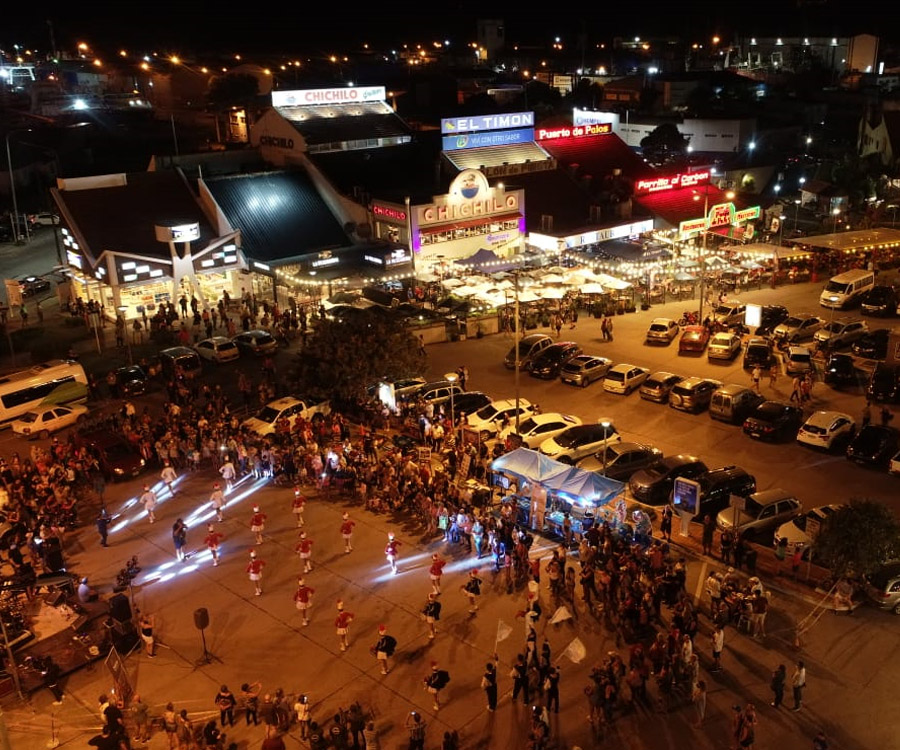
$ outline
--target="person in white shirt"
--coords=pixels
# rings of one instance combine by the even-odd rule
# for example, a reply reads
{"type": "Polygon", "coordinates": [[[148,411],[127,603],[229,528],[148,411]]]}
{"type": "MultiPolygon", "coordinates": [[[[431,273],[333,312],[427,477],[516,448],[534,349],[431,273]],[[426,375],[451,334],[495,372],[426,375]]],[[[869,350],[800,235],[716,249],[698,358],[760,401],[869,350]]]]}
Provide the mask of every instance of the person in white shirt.
{"type": "Polygon", "coordinates": [[[714,664],[711,671],[717,671],[721,670],[721,655],[724,645],[724,631],[720,625],[716,625],[715,629],[712,635],[712,647],[714,664]]]}
{"type": "Polygon", "coordinates": [[[155,522],[155,511],[157,504],[157,497],[154,491],[150,487],[149,485],[144,485],[144,491],[140,498],[140,501],[143,505],[146,511],[151,524],[155,522]]]}
{"type": "Polygon", "coordinates": [[[800,660],[796,664],[791,681],[794,702],[793,711],[799,711],[802,706],[802,691],[806,684],[806,673],[804,661],[800,660]]]}
{"type": "Polygon", "coordinates": [[[236,475],[234,466],[230,458],[226,458],[225,462],[219,470],[219,471],[226,483],[226,491],[230,492],[233,487],[233,481],[236,475]]]}
{"type": "Polygon", "coordinates": [[[171,494],[174,495],[176,491],[174,487],[174,483],[177,479],[177,475],[169,460],[165,461],[163,470],[161,472],[160,476],[163,482],[165,482],[171,494]]]}

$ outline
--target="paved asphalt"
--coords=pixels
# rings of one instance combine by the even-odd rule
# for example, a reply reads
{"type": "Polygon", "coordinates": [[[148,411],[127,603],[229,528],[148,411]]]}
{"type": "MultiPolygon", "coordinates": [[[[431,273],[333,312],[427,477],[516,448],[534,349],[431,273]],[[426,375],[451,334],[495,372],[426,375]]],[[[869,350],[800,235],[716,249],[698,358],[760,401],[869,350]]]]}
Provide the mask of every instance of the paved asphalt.
{"type": "MultiPolygon", "coordinates": [[[[420,711],[429,723],[427,748],[438,747],[443,730],[458,729],[465,748],[524,748],[525,707],[510,705],[509,665],[523,644],[524,627],[514,616],[523,603],[523,592],[508,595],[484,564],[480,566],[487,585],[478,614],[472,619],[459,588],[468,569],[481,563],[420,534],[402,519],[368,513],[341,499],[315,498],[307,511],[308,534],[315,542],[315,570],[305,578],[316,591],[311,626],[303,629],[291,599],[301,565],[293,552],[297,535],[290,512],[290,489],[244,483],[232,494],[224,525],[223,562],[217,567],[202,553],[183,564],[175,562],[170,530],[175,517],[189,518],[203,505],[215,476],[210,469],[182,479],[176,496],[162,503],[158,523],[151,525],[129,503],[139,492],[143,479],[108,488],[109,507],[125,509],[124,524],[111,535],[111,547],[102,550],[91,527],[72,533],[64,543],[69,568],[90,578],[106,595],[123,562],[136,553],[143,569],[133,589],[134,605],[155,614],[163,646],[154,660],[137,651],[125,660],[132,682],[157,714],[170,699],[197,719],[216,716],[212,698],[222,682],[236,692],[242,682],[262,681],[265,693],[279,687],[311,696],[314,719],[322,721],[355,699],[373,711],[386,749],[406,747],[402,722],[410,710],[420,711]],[[443,613],[437,638],[429,643],[419,612],[428,591],[427,560],[438,549],[451,560],[444,578],[443,613]],[[513,626],[513,634],[499,645],[501,702],[497,713],[488,715],[479,685],[484,663],[494,650],[498,620],[513,626]],[[256,597],[244,571],[253,539],[248,522],[255,502],[270,516],[259,555],[266,563],[263,596],[256,597]],[[400,644],[390,675],[382,677],[369,650],[383,622],[400,644]],[[421,681],[433,659],[452,674],[441,711],[435,714],[421,681]],[[350,650],[341,654],[333,625],[338,597],[356,617],[350,629],[350,650]],[[216,658],[209,664],[197,665],[203,651],[192,613],[201,605],[210,611],[207,648],[216,658]],[[402,541],[399,575],[391,577],[382,553],[389,529],[402,541]],[[344,509],[357,521],[353,552],[345,556],[337,528],[344,509]]],[[[759,709],[758,747],[806,748],[821,726],[837,748],[897,748],[893,693],[898,675],[890,656],[898,648],[897,619],[865,607],[849,618],[824,613],[806,633],[801,652],[810,669],[805,708],[799,713],[769,709],[768,675],[778,662],[792,664],[795,628],[812,610],[807,600],[774,595],[768,640],[757,642],[728,629],[723,673],[708,674],[708,641],[703,634],[697,640],[710,693],[706,725],[699,731],[690,726],[694,714],[688,705],[664,715],[641,708],[618,719],[602,743],[631,748],[723,748],[728,741],[729,706],[752,701],[759,709]]],[[[683,415],[665,407],[602,393],[596,384],[583,391],[522,377],[522,395],[550,409],[570,410],[583,418],[611,416],[625,437],[642,436],[669,452],[690,446],[712,465],[739,463],[756,475],[760,487],[796,485],[806,504],[829,503],[858,491],[895,503],[897,478],[852,467],[843,458],[801,451],[797,446],[763,446],[704,415],[683,415]]],[[[101,664],[68,677],[64,704],[55,708],[47,691],[39,691],[25,705],[6,698],[3,705],[11,749],[43,749],[54,731],[60,743],[79,748],[98,730],[97,696],[113,685],[101,664]]],[[[615,647],[606,629],[581,610],[576,620],[548,627],[546,591],[541,591],[545,606],[540,628],[557,657],[576,634],[588,646],[588,658],[578,666],[562,658],[562,712],[551,723],[560,748],[597,746],[586,723],[587,703],[582,692],[590,666],[615,647]]],[[[739,365],[719,369],[702,359],[679,359],[673,350],[644,348],[642,335],[652,315],[679,315],[685,304],[617,317],[615,342],[600,344],[598,322],[582,317],[572,338],[608,357],[689,374],[705,374],[710,367],[737,382],[746,382],[739,365]]],[[[429,367],[435,376],[466,363],[472,385],[500,397],[512,396],[512,377],[500,363],[511,342],[498,336],[429,348],[429,367]]],[[[781,301],[793,310],[815,310],[815,284],[740,294],[743,301],[781,301]]],[[[859,395],[834,393],[817,391],[815,405],[839,405],[855,416],[863,406],[859,395]]],[[[241,750],[260,746],[263,730],[238,724],[227,732],[241,750]]],[[[697,592],[709,562],[690,559],[688,589],[697,592]]],[[[202,525],[189,533],[189,548],[198,547],[202,525]]],[[[159,731],[148,747],[163,750],[167,742],[159,731]]],[[[285,740],[289,747],[303,747],[294,730],[285,740]]],[[[782,395],[790,393],[783,378],[782,395]]]]}

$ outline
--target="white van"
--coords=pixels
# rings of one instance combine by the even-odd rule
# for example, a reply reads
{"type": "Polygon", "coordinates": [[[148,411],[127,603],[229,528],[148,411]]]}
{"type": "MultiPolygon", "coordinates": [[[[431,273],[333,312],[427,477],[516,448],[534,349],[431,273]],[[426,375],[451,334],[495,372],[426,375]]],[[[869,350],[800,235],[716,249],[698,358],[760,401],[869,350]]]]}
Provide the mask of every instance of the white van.
{"type": "Polygon", "coordinates": [[[826,285],[820,296],[820,305],[827,308],[840,309],[847,307],[861,295],[874,287],[875,283],[875,276],[873,271],[855,269],[832,277],[826,285]]]}

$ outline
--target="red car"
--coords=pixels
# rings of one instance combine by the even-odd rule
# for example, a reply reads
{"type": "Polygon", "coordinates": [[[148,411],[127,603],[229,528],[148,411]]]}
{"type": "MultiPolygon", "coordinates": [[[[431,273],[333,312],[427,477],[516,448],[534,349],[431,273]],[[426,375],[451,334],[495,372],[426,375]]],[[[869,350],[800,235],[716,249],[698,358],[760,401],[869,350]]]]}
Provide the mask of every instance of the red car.
{"type": "Polygon", "coordinates": [[[705,349],[708,343],[710,336],[709,332],[705,326],[699,325],[693,325],[685,328],[679,341],[679,353],[690,352],[695,352],[702,353],[705,349]]]}

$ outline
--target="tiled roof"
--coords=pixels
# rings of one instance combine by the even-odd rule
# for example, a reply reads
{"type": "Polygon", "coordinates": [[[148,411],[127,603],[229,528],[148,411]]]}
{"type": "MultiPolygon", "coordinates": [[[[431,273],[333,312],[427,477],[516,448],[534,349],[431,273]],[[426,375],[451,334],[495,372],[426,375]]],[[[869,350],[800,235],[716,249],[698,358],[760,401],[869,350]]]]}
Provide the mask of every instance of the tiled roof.
{"type": "Polygon", "coordinates": [[[525,189],[525,200],[526,222],[528,231],[541,231],[541,219],[544,214],[553,216],[554,233],[569,228],[582,227],[589,223],[590,215],[590,199],[583,189],[564,171],[558,169],[510,176],[502,179],[507,190],[525,189]]]}
{"type": "Polygon", "coordinates": [[[478,169],[482,167],[494,167],[506,164],[519,164],[528,161],[536,162],[549,160],[547,154],[535,142],[502,146],[495,146],[444,152],[445,157],[460,170],[469,169],[478,169]]]}
{"type": "Polygon", "coordinates": [[[614,134],[608,134],[584,138],[561,139],[541,142],[542,147],[562,164],[567,165],[578,164],[583,174],[591,174],[597,179],[612,174],[615,169],[620,169],[625,177],[632,179],[644,178],[655,174],[654,169],[632,150],[624,141],[614,134]]]}
{"type": "Polygon", "coordinates": [[[242,247],[247,257],[264,262],[277,262],[327,248],[343,247],[352,244],[305,172],[298,170],[238,176],[206,181],[208,189],[232,226],[242,231],[242,247]]]}
{"type": "Polygon", "coordinates": [[[173,222],[179,224],[200,223],[200,239],[191,243],[194,250],[201,249],[217,236],[184,178],[177,171],[164,171],[129,173],[126,177],[127,185],[78,190],[55,190],[54,194],[64,209],[64,213],[87,245],[83,248],[95,261],[107,251],[135,254],[154,259],[171,260],[169,246],[156,240],[154,225],[173,222]]]}

